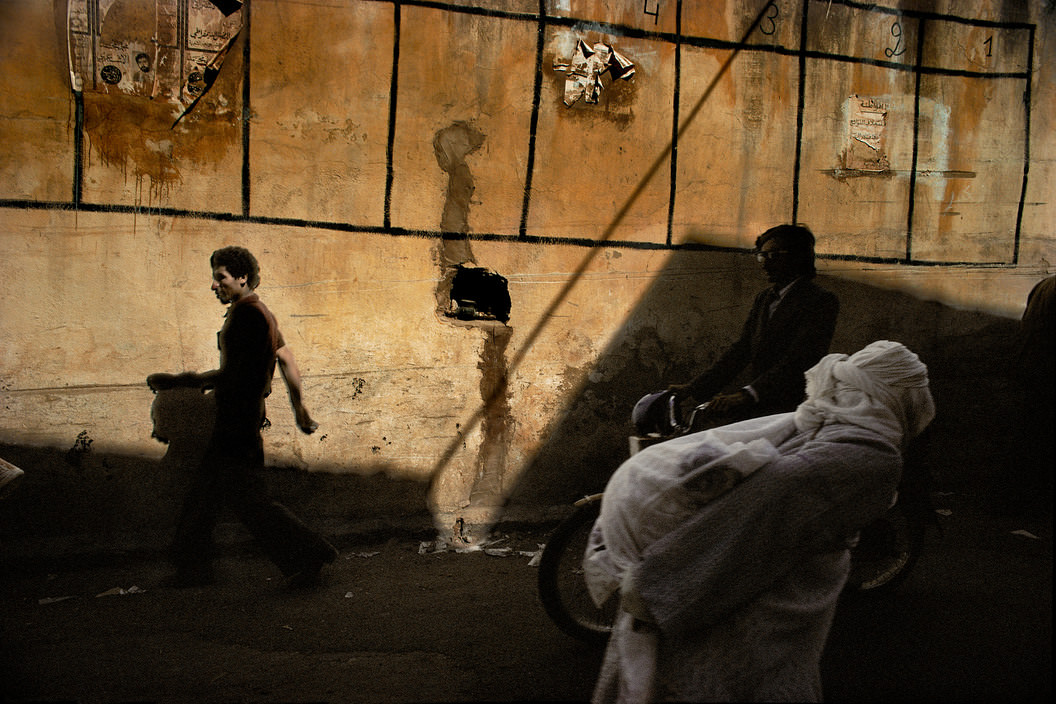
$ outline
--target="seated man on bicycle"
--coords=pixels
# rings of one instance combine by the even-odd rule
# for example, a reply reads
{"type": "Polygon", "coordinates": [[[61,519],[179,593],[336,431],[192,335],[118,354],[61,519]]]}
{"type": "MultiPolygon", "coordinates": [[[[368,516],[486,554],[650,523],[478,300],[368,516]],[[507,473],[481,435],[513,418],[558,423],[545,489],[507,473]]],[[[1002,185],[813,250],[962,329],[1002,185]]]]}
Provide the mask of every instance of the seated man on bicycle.
{"type": "Polygon", "coordinates": [[[900,478],[903,451],[934,417],[926,366],[902,344],[879,340],[852,355],[830,354],[805,373],[807,399],[793,412],[752,419],[656,444],[631,457],[614,473],[607,486],[583,565],[596,602],[619,589],[621,609],[608,644],[594,701],[815,701],[821,698],[819,663],[838,597],[847,579],[850,561],[848,540],[889,508],[900,478]]]}

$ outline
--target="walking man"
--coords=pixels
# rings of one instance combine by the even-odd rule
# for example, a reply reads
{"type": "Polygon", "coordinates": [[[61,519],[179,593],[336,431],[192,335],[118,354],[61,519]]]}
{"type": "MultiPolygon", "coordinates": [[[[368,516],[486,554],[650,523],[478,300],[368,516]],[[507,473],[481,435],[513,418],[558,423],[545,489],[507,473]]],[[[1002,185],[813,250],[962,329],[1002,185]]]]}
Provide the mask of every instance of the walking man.
{"type": "Polygon", "coordinates": [[[254,291],[260,282],[258,261],[243,247],[224,247],[211,254],[212,289],[221,303],[229,306],[219,335],[220,367],[214,371],[150,375],[146,381],[153,391],[184,387],[215,390],[216,418],[210,440],[179,518],[172,554],[176,572],[170,584],[179,587],[209,584],[216,580],[211,566],[214,549],[213,530],[222,505],[229,505],[289,581],[291,588],[318,584],[321,568],[336,559],[337,550],[266,493],[261,473],[264,458],[261,428],[265,420],[265,399],[269,394],[277,362],[287,385],[299,428],[307,434],[318,428],[302,402],[300,376],[292,354],[286,346],[275,319],[254,291]]]}

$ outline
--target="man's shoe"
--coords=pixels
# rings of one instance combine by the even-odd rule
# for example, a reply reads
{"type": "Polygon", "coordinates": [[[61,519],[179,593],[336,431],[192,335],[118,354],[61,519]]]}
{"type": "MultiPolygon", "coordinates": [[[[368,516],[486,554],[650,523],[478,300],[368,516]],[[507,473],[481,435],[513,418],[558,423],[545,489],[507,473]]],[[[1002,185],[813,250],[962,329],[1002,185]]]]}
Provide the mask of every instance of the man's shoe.
{"type": "Polygon", "coordinates": [[[333,546],[327,544],[327,549],[324,554],[307,563],[304,568],[290,575],[287,579],[286,586],[290,589],[308,589],[317,587],[322,584],[321,572],[324,565],[334,562],[339,553],[333,546]]]}
{"type": "Polygon", "coordinates": [[[286,583],[286,587],[291,590],[301,590],[317,588],[322,585],[322,579],[321,575],[322,562],[288,576],[286,583]]]}
{"type": "Polygon", "coordinates": [[[164,587],[180,589],[212,585],[216,583],[216,576],[211,567],[206,568],[186,568],[178,569],[174,574],[163,580],[162,585],[164,587]]]}

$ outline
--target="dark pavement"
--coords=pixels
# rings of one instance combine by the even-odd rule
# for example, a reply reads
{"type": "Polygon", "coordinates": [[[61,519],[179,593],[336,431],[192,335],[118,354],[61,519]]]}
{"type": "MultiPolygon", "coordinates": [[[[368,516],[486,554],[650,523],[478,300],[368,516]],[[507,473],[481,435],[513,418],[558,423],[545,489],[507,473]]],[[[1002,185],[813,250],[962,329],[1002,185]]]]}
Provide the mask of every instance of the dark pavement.
{"type": "MultiPolygon", "coordinates": [[[[0,696],[4,701],[151,702],[406,702],[576,701],[589,700],[601,653],[563,634],[549,622],[536,597],[536,574],[530,555],[546,537],[545,529],[496,532],[492,553],[420,552],[420,538],[409,535],[382,540],[346,538],[338,544],[343,552],[318,589],[287,592],[276,569],[248,543],[228,544],[219,561],[218,585],[180,590],[159,586],[168,569],[158,555],[117,555],[53,561],[24,544],[0,545],[5,570],[0,579],[0,696]]],[[[852,599],[841,605],[823,665],[829,701],[1044,702],[1051,700],[1051,640],[1052,554],[1051,511],[1034,518],[998,518],[958,496],[939,496],[943,534],[930,533],[926,552],[909,580],[892,597],[852,599]]]]}

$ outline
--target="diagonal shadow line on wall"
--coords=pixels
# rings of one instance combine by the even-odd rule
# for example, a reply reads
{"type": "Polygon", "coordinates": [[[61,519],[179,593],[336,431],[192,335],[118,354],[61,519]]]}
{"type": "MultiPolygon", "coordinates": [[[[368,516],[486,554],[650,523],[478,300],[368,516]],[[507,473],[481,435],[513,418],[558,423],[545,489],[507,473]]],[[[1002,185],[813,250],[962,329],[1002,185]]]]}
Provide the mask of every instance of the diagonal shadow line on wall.
{"type": "MultiPolygon", "coordinates": [[[[628,438],[634,432],[630,414],[637,400],[672,383],[687,381],[709,367],[740,332],[756,294],[769,284],[752,256],[734,252],[675,252],[626,314],[624,323],[588,367],[567,375],[576,378],[565,405],[538,433],[541,440],[507,492],[502,521],[512,524],[559,516],[578,498],[603,490],[610,476],[629,455],[628,438]]],[[[1026,478],[1010,463],[1023,403],[1012,380],[1019,321],[980,311],[963,309],[919,297],[909,292],[856,280],[853,267],[829,267],[819,272],[817,283],[840,299],[840,312],[829,352],[849,354],[878,339],[896,340],[916,352],[929,368],[930,385],[938,413],[932,425],[927,459],[936,489],[983,496],[1000,485],[1018,486],[1026,478]]],[[[726,387],[732,390],[752,381],[743,373],[726,387]]]]}
{"type": "MultiPolygon", "coordinates": [[[[634,204],[671,154],[676,141],[694,121],[720,81],[727,72],[744,45],[760,24],[770,4],[769,0],[761,8],[737,45],[732,51],[688,114],[671,141],[661,152],[646,171],[635,188],[597,241],[598,246],[594,247],[587,253],[545,310],[539,316],[539,320],[526,336],[509,362],[507,369],[508,375],[518,369],[550,320],[582,278],[590,265],[602,250],[601,246],[611,238],[634,204]]],[[[456,438],[447,446],[430,474],[430,493],[436,481],[462,445],[462,438],[456,438]]],[[[492,397],[486,398],[470,418],[462,424],[463,432],[468,432],[482,422],[487,408],[491,407],[498,394],[505,392],[504,386],[492,391],[492,397]]]]}

